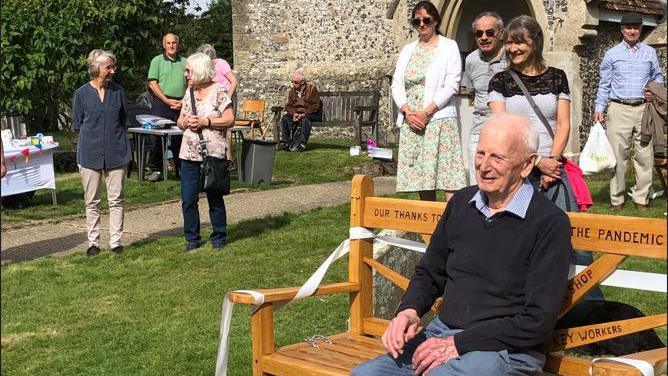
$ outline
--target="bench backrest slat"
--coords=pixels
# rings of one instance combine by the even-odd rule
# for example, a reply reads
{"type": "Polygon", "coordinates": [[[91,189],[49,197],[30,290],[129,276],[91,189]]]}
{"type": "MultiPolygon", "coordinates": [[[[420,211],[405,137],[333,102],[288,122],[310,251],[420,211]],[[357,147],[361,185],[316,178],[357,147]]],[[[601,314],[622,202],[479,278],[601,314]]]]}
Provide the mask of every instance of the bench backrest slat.
{"type": "Polygon", "coordinates": [[[666,259],[666,221],[659,219],[576,213],[568,213],[573,231],[571,239],[574,248],[609,253],[661,259],[666,259]]]}
{"type": "Polygon", "coordinates": [[[388,198],[374,197],[368,197],[366,201],[364,212],[364,227],[399,230],[431,235],[445,208],[445,204],[441,202],[418,201],[388,198]]]}
{"type": "MultiPolygon", "coordinates": [[[[659,219],[603,215],[580,213],[568,213],[572,227],[572,245],[576,249],[615,254],[661,259],[667,259],[666,244],[666,221],[659,219]]],[[[364,226],[371,228],[399,230],[431,235],[445,208],[445,204],[441,202],[430,202],[377,197],[367,197],[364,212],[364,226]]]]}
{"type": "Polygon", "coordinates": [[[379,95],[377,91],[351,91],[347,92],[323,92],[319,93],[322,104],[322,122],[355,122],[355,114],[353,110],[353,106],[368,106],[373,105],[377,106],[379,101],[379,95]]]}

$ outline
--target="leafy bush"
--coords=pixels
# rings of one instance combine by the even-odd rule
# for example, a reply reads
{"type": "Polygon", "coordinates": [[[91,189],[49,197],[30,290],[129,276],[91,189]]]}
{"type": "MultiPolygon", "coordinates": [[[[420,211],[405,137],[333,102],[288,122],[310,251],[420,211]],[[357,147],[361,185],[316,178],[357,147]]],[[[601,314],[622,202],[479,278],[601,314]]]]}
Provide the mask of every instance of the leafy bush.
{"type": "Polygon", "coordinates": [[[76,151],[62,150],[54,152],[54,171],[61,173],[66,173],[77,172],[78,168],[76,160],[76,151]]]}
{"type": "Polygon", "coordinates": [[[144,85],[144,73],[150,57],[155,54],[156,49],[146,47],[159,42],[161,20],[159,16],[164,5],[162,0],[135,0],[131,2],[94,2],[74,0],[6,0],[2,2],[1,14],[0,45],[2,49],[2,63],[0,69],[0,89],[3,94],[0,100],[0,112],[5,113],[12,108],[27,116],[28,122],[42,130],[55,130],[59,119],[64,124],[70,124],[69,111],[74,90],[89,80],[85,64],[86,55],[94,48],[110,49],[118,57],[119,65],[116,80],[128,89],[134,85],[144,85]]]}

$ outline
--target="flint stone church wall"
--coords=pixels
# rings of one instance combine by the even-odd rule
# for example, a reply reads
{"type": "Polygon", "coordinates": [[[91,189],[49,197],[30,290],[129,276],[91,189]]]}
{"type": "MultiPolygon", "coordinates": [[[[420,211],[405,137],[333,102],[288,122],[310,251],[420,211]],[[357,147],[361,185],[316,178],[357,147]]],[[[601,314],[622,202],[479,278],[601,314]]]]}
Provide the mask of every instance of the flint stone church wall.
{"type": "MultiPolygon", "coordinates": [[[[355,2],[294,0],[290,2],[279,0],[232,1],[235,70],[240,78],[238,93],[239,98],[259,98],[267,101],[267,107],[285,104],[292,71],[299,69],[322,91],[379,90],[381,94],[380,112],[379,116],[381,129],[389,127],[392,108],[389,98],[389,80],[387,76],[392,71],[400,42],[396,40],[395,21],[386,18],[389,1],[369,0],[355,2]]],[[[353,129],[337,128],[332,129],[314,128],[313,134],[327,133],[331,136],[353,137],[353,129]]],[[[265,120],[271,121],[269,112],[265,120]]]]}

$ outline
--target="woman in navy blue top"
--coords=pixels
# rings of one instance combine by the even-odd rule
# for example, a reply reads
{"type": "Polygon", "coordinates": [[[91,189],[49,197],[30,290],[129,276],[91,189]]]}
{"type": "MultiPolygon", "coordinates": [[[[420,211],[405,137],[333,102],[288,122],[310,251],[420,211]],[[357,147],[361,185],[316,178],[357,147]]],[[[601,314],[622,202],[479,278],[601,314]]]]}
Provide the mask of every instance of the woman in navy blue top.
{"type": "Polygon", "coordinates": [[[110,247],[116,253],[121,253],[123,249],[121,242],[124,212],[124,185],[128,164],[131,159],[131,151],[126,128],[127,109],[126,96],[122,87],[112,82],[117,60],[112,52],[96,49],[88,55],[87,65],[91,80],[76,90],[73,99],[73,120],[72,129],[79,134],[77,150],[77,161],[82,178],[84,193],[89,246],[86,253],[89,257],[100,253],[99,235],[100,217],[99,213],[101,185],[103,177],[106,184],[110,216],[110,247]]]}

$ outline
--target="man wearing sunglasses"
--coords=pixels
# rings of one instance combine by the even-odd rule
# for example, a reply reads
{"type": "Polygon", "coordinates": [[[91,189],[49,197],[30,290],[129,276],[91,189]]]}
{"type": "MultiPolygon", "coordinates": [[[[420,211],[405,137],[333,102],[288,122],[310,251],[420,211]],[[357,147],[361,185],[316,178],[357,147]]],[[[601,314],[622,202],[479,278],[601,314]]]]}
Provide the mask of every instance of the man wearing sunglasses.
{"type": "Polygon", "coordinates": [[[288,151],[304,151],[310,135],[311,127],[311,122],[319,120],[320,101],[318,91],[315,85],[307,81],[301,72],[295,71],[292,76],[292,85],[288,92],[288,99],[285,109],[287,113],[281,118],[281,149],[288,151]]]}
{"type": "Polygon", "coordinates": [[[499,14],[490,11],[481,13],[474,20],[472,26],[476,44],[478,48],[466,57],[465,64],[464,80],[463,85],[474,92],[473,124],[470,130],[468,146],[468,159],[469,181],[471,185],[476,185],[476,178],[474,162],[476,149],[482,126],[490,115],[489,108],[487,104],[488,84],[491,78],[497,73],[507,68],[507,62],[500,35],[503,30],[503,21],[499,14]]]}

